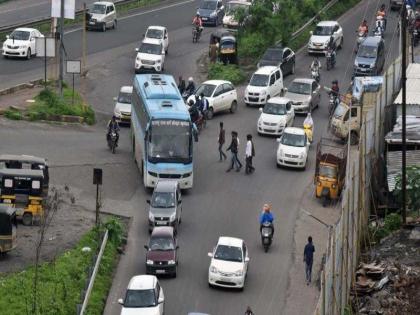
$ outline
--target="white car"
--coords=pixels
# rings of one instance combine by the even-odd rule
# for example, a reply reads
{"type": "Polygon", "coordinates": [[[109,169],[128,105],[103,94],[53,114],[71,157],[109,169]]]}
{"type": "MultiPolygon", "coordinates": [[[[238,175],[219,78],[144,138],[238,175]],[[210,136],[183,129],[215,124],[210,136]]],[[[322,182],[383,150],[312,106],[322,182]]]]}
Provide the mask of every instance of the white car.
{"type": "Polygon", "coordinates": [[[257,123],[257,132],[260,134],[281,135],[286,127],[293,126],[294,119],[295,115],[291,100],[283,97],[274,97],[267,101],[264,107],[259,109],[261,113],[257,123]]]}
{"type": "Polygon", "coordinates": [[[244,289],[244,286],[250,259],[247,247],[242,239],[222,236],[219,239],[217,244],[212,253],[208,253],[208,256],[212,258],[210,263],[208,277],[208,282],[210,287],[215,286],[244,289]]]}
{"type": "Polygon", "coordinates": [[[161,40],[165,54],[167,54],[169,45],[168,32],[166,28],[167,27],[159,26],[149,26],[144,36],[145,39],[156,39],[161,40]]]}
{"type": "Polygon", "coordinates": [[[226,5],[226,12],[224,17],[223,18],[223,27],[228,28],[237,28],[238,26],[238,21],[235,20],[235,14],[238,9],[243,9],[245,12],[245,14],[248,14],[249,8],[251,6],[251,2],[232,0],[234,1],[229,1],[226,5]]]}
{"type": "Polygon", "coordinates": [[[114,109],[114,115],[119,123],[126,123],[130,124],[131,120],[131,100],[133,87],[131,86],[122,86],[119,93],[117,98],[113,98],[116,103],[114,109]]]}
{"type": "Polygon", "coordinates": [[[155,39],[145,38],[142,42],[139,48],[136,48],[137,55],[135,62],[135,72],[139,73],[143,71],[151,71],[160,72],[164,70],[165,55],[165,51],[162,43],[160,39],[155,39]]]}
{"type": "Polygon", "coordinates": [[[225,110],[229,110],[233,114],[237,109],[237,92],[235,88],[231,82],[222,80],[210,80],[204,82],[196,89],[195,93],[188,98],[186,102],[188,104],[190,100],[196,101],[196,96],[203,94],[208,101],[209,106],[207,115],[207,119],[212,119],[214,114],[214,113],[225,110]]]}
{"type": "Polygon", "coordinates": [[[328,44],[332,35],[337,48],[342,48],[344,40],[343,35],[343,30],[337,21],[322,21],[317,24],[315,31],[311,32],[311,36],[308,43],[308,53],[325,53],[328,44]]]}
{"type": "Polygon", "coordinates": [[[247,106],[251,105],[255,105],[259,106],[263,105],[272,97],[279,95],[283,95],[284,91],[283,81],[283,77],[282,72],[280,68],[275,66],[264,66],[260,68],[253,74],[244,94],[244,101],[247,106]]]}
{"type": "Polygon", "coordinates": [[[284,166],[295,168],[301,168],[305,169],[307,162],[310,143],[308,140],[303,128],[291,127],[285,128],[281,137],[277,139],[279,143],[277,151],[277,167],[284,166]]]}
{"type": "Polygon", "coordinates": [[[156,276],[150,275],[139,275],[131,278],[127,288],[126,294],[124,299],[119,299],[118,303],[122,305],[121,315],[129,315],[133,314],[140,315],[164,315],[164,303],[165,299],[163,290],[156,276]]]}
{"type": "Polygon", "coordinates": [[[2,50],[2,54],[5,58],[9,57],[22,57],[28,59],[32,56],[36,54],[36,39],[45,37],[38,30],[31,28],[16,28],[11,34],[6,36],[6,40],[3,44],[2,50]]]}

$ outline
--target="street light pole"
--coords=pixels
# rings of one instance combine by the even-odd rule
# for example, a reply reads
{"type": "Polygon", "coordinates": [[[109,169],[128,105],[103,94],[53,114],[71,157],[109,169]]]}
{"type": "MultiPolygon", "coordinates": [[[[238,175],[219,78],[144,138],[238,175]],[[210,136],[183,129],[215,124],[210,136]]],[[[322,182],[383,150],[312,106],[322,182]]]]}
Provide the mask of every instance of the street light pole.
{"type": "Polygon", "coordinates": [[[406,81],[407,55],[406,51],[407,47],[406,43],[407,39],[407,34],[406,30],[407,26],[407,21],[406,17],[407,13],[405,5],[403,5],[401,12],[401,25],[402,47],[402,73],[401,77],[402,91],[402,151],[402,182],[401,180],[402,188],[402,206],[401,210],[402,218],[404,225],[406,222],[406,205],[407,201],[406,190],[407,183],[406,174],[406,81]]]}
{"type": "Polygon", "coordinates": [[[63,78],[64,68],[64,56],[63,43],[63,39],[64,31],[63,33],[64,23],[64,0],[61,0],[60,13],[60,24],[59,28],[60,40],[60,45],[59,50],[60,54],[59,73],[59,87],[60,95],[62,98],[63,94],[63,84],[64,76],[63,78]]]}

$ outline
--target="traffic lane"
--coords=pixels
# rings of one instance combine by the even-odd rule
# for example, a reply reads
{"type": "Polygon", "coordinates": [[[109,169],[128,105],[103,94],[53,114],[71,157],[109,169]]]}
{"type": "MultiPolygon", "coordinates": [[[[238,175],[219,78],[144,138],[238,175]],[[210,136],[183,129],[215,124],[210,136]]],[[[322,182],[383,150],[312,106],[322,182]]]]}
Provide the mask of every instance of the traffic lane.
{"type": "MultiPolygon", "coordinates": [[[[119,19],[117,29],[104,32],[96,31],[91,31],[87,32],[87,53],[88,55],[107,50],[131,43],[140,43],[143,35],[149,25],[160,24],[167,27],[169,31],[169,41],[172,31],[189,24],[195,12],[195,8],[193,0],[187,0],[182,2],[168,3],[161,7],[145,10],[119,19]]],[[[26,61],[15,58],[2,58],[0,61],[1,74],[3,75],[19,73],[43,67],[43,58],[33,58],[32,60],[26,61]]],[[[67,59],[79,59],[82,54],[82,31],[79,29],[66,32],[64,39],[64,45],[67,55],[67,59]]]]}

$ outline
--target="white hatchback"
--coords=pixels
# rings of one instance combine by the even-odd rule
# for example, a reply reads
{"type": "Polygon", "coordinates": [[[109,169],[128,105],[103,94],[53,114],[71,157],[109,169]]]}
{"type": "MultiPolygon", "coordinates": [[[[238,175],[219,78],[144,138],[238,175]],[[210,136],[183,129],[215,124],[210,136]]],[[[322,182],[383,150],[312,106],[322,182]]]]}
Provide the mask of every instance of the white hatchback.
{"type": "Polygon", "coordinates": [[[186,102],[188,104],[190,100],[196,101],[196,96],[203,94],[208,101],[209,106],[208,111],[207,118],[212,119],[214,113],[225,110],[229,110],[233,114],[237,109],[237,92],[235,88],[231,82],[222,80],[209,80],[201,84],[197,89],[194,94],[189,97],[186,102]]]}
{"type": "Polygon", "coordinates": [[[327,47],[331,37],[333,37],[335,43],[337,48],[342,48],[344,40],[343,35],[343,29],[337,21],[320,21],[317,25],[314,31],[315,32],[311,32],[311,36],[308,43],[308,53],[325,53],[327,47]]]}
{"type": "Polygon", "coordinates": [[[119,93],[118,97],[113,100],[116,101],[116,102],[114,110],[114,115],[119,123],[125,123],[130,124],[131,122],[131,100],[133,87],[131,86],[122,86],[119,93]]]}
{"type": "Polygon", "coordinates": [[[289,127],[285,128],[281,137],[277,139],[279,143],[277,151],[277,167],[284,166],[296,168],[306,168],[310,144],[304,131],[303,128],[289,127]]]}
{"type": "Polygon", "coordinates": [[[230,288],[236,288],[243,289],[244,287],[248,266],[250,260],[247,247],[242,239],[222,236],[219,239],[217,244],[212,253],[208,253],[208,256],[212,258],[210,263],[208,277],[208,282],[210,287],[215,286],[230,288]]]}
{"type": "Polygon", "coordinates": [[[262,134],[281,135],[286,127],[293,126],[294,119],[295,115],[291,100],[283,97],[274,97],[267,101],[264,107],[259,109],[261,113],[257,123],[257,133],[262,134]]]}
{"type": "Polygon", "coordinates": [[[260,106],[265,104],[270,98],[279,95],[283,95],[284,91],[283,80],[283,76],[282,72],[280,68],[275,66],[264,66],[260,68],[253,74],[244,94],[244,101],[246,105],[256,105],[260,106]]]}
{"type": "Polygon", "coordinates": [[[138,275],[131,278],[127,288],[126,294],[124,299],[119,299],[118,303],[122,305],[121,315],[129,315],[133,314],[142,315],[164,315],[164,303],[165,299],[163,290],[156,276],[150,275],[138,275]]]}
{"type": "Polygon", "coordinates": [[[166,27],[160,26],[149,26],[145,34],[144,33],[144,38],[153,39],[157,39],[161,41],[166,54],[168,53],[169,42],[168,33],[166,27]]]}
{"type": "Polygon", "coordinates": [[[36,39],[45,37],[38,30],[31,28],[16,28],[11,34],[6,36],[6,41],[4,41],[2,49],[2,53],[5,58],[10,57],[22,57],[28,59],[30,59],[32,55],[36,54],[36,39]]]}

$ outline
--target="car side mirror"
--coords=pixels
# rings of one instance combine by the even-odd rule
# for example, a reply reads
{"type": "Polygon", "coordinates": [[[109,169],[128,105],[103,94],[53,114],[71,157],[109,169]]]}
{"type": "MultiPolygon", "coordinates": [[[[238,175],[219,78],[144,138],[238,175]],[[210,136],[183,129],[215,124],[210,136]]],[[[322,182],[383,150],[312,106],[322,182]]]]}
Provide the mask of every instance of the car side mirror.
{"type": "Polygon", "coordinates": [[[165,50],[162,50],[162,53],[160,54],[165,55],[165,50]]]}
{"type": "Polygon", "coordinates": [[[29,40],[31,41],[35,41],[35,38],[33,37],[29,40]]]}
{"type": "Polygon", "coordinates": [[[135,51],[138,52],[139,52],[139,48],[135,48],[135,51]]]}
{"type": "Polygon", "coordinates": [[[317,92],[316,90],[311,93],[315,94],[317,93],[317,92]]]}
{"type": "Polygon", "coordinates": [[[122,298],[119,298],[118,300],[118,304],[123,305],[124,303],[124,302],[122,298]]]}
{"type": "Polygon", "coordinates": [[[117,97],[113,97],[113,100],[116,101],[117,101],[117,97]]]}
{"type": "Polygon", "coordinates": [[[276,140],[279,144],[281,140],[281,138],[282,137],[276,139],[276,140]]]}
{"type": "Polygon", "coordinates": [[[288,88],[284,88],[284,92],[287,92],[288,90],[288,88]]]}
{"type": "Polygon", "coordinates": [[[178,250],[179,249],[179,245],[176,245],[176,249],[178,250]]]}
{"type": "Polygon", "coordinates": [[[149,205],[151,201],[149,199],[145,201],[148,203],[149,205]]]}
{"type": "Polygon", "coordinates": [[[10,35],[6,35],[6,39],[9,39],[10,37],[10,35]]]}
{"type": "Polygon", "coordinates": [[[146,250],[150,250],[149,249],[148,245],[144,245],[144,247],[146,250]]]}
{"type": "Polygon", "coordinates": [[[224,6],[222,5],[220,8],[220,10],[224,10],[224,6]]]}
{"type": "Polygon", "coordinates": [[[207,256],[212,258],[213,257],[213,253],[209,252],[208,254],[209,255],[207,256]]]}
{"type": "Polygon", "coordinates": [[[313,31],[308,32],[311,34],[309,35],[313,35],[313,31]]]}
{"type": "Polygon", "coordinates": [[[178,205],[182,203],[182,200],[178,200],[178,205]]]}
{"type": "Polygon", "coordinates": [[[260,107],[259,110],[261,112],[263,112],[263,108],[260,107]]]}
{"type": "Polygon", "coordinates": [[[158,303],[159,304],[165,303],[164,302],[164,297],[163,296],[159,296],[158,303]]]}
{"type": "Polygon", "coordinates": [[[250,258],[249,257],[245,257],[245,262],[249,262],[250,260],[250,258]]]}

